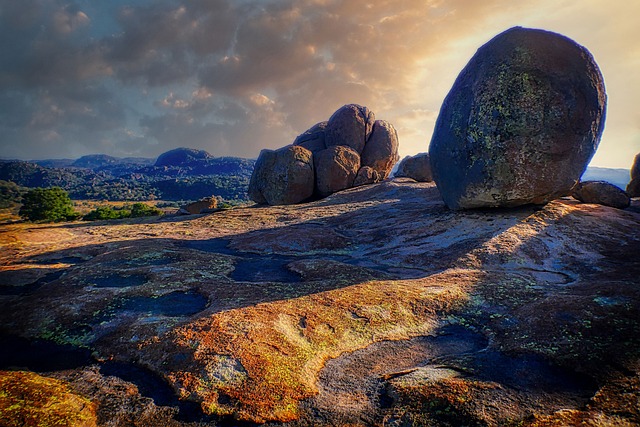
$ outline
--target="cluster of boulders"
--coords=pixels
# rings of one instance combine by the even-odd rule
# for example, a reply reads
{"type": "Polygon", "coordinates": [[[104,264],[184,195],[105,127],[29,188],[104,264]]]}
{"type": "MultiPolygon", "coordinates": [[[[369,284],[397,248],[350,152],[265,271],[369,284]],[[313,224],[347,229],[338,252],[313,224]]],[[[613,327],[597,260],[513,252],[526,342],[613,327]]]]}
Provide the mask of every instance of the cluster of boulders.
{"type": "Polygon", "coordinates": [[[318,123],[296,138],[293,144],[276,150],[262,150],[256,163],[249,186],[249,197],[258,204],[281,205],[293,204],[316,198],[321,198],[342,190],[356,186],[378,182],[388,177],[394,164],[398,161],[398,138],[395,128],[387,121],[375,119],[374,113],[366,107],[354,104],[342,106],[327,121],[318,123]]]}
{"type": "Polygon", "coordinates": [[[634,162],[630,171],[631,179],[626,188],[627,194],[631,197],[640,197],[640,153],[635,156],[634,162]]]}
{"type": "Polygon", "coordinates": [[[561,35],[545,31],[515,27],[500,34],[479,49],[457,78],[441,108],[429,149],[433,177],[446,204],[453,209],[492,207],[512,207],[530,203],[541,204],[569,194],[585,170],[598,145],[604,127],[606,96],[603,78],[593,58],[586,48],[561,35]]]}

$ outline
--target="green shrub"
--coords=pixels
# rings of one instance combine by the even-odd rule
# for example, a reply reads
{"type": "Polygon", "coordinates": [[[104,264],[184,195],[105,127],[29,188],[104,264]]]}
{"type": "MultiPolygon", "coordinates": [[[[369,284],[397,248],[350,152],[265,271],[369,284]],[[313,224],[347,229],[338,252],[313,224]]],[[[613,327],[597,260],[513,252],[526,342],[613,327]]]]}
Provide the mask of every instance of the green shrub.
{"type": "Polygon", "coordinates": [[[67,192],[57,186],[50,188],[37,188],[30,190],[23,196],[22,203],[19,213],[21,217],[30,221],[55,222],[78,219],[81,215],[74,211],[72,203],[67,192]]]}
{"type": "Polygon", "coordinates": [[[100,206],[84,215],[83,219],[88,221],[120,219],[125,218],[132,218],[161,215],[162,211],[154,206],[150,206],[143,203],[134,203],[133,205],[120,208],[115,208],[108,206],[100,206]]]}
{"type": "Polygon", "coordinates": [[[8,208],[12,207],[20,202],[27,189],[23,187],[17,185],[15,182],[9,181],[0,180],[0,208],[8,208]]]}

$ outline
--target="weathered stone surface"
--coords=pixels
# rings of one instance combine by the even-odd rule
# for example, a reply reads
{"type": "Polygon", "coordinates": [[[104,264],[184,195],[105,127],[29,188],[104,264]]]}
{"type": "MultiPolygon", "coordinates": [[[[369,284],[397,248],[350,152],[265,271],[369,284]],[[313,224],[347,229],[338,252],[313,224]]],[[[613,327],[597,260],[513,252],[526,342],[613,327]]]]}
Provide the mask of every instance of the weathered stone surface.
{"type": "Polygon", "coordinates": [[[195,214],[206,213],[202,211],[207,211],[216,210],[218,202],[216,198],[213,197],[194,202],[181,207],[179,211],[184,211],[185,214],[195,214]]]}
{"type": "MultiPolygon", "coordinates": [[[[38,224],[18,222],[0,226],[0,369],[18,366],[47,373],[69,385],[69,393],[93,401],[99,426],[192,426],[202,422],[216,425],[295,420],[289,425],[383,425],[392,419],[396,425],[536,426],[597,425],[638,425],[640,389],[640,199],[626,211],[565,198],[539,206],[524,206],[519,209],[454,212],[447,210],[434,184],[400,179],[351,189],[304,205],[237,208],[186,220],[178,217],[124,219],[111,223],[38,224]],[[60,354],[84,353],[86,360],[55,369],[52,363],[60,354]],[[29,280],[45,279],[37,287],[25,283],[26,276],[9,285],[13,272],[34,270],[29,280]],[[96,286],[96,278],[123,278],[118,286],[96,286]],[[133,277],[147,278],[146,283],[122,283],[133,277]],[[282,272],[293,275],[298,281],[282,281],[282,272]],[[48,271],[65,274],[47,279],[48,271]]],[[[21,379],[16,397],[44,390],[21,379]]],[[[16,407],[19,418],[44,405],[16,407]]]]}
{"type": "Polygon", "coordinates": [[[415,180],[419,182],[433,182],[433,177],[431,167],[429,153],[420,153],[414,156],[409,156],[404,158],[399,165],[396,173],[395,174],[396,177],[407,177],[415,180]]]}
{"type": "Polygon", "coordinates": [[[376,170],[382,179],[386,179],[389,175],[393,167],[399,158],[398,153],[398,148],[399,144],[396,129],[392,124],[384,120],[376,120],[373,127],[372,133],[366,143],[361,155],[361,164],[364,166],[369,166],[376,170]]]}
{"type": "Polygon", "coordinates": [[[480,48],[457,78],[441,109],[429,149],[434,178],[445,202],[452,209],[487,207],[509,207],[532,203],[541,204],[567,194],[583,173],[599,142],[604,126],[606,99],[603,78],[591,54],[583,47],[561,35],[544,31],[516,27],[502,33],[480,48]]]}
{"type": "Polygon", "coordinates": [[[277,150],[262,150],[255,166],[251,179],[248,192],[251,199],[260,204],[266,203],[273,205],[293,204],[298,203],[312,196],[314,189],[314,173],[313,156],[311,151],[299,146],[287,146],[277,150]]]}
{"type": "Polygon", "coordinates": [[[313,153],[326,149],[327,147],[325,143],[325,134],[328,121],[324,121],[318,123],[300,135],[294,140],[293,145],[301,146],[309,150],[313,153]]]}
{"type": "Polygon", "coordinates": [[[362,153],[366,143],[370,136],[375,122],[375,116],[373,112],[366,107],[355,104],[348,104],[337,110],[329,119],[326,127],[325,142],[327,147],[334,146],[348,146],[355,150],[358,154],[362,153]]]}
{"type": "Polygon", "coordinates": [[[626,188],[626,191],[630,197],[640,197],[640,153],[635,156],[634,162],[630,171],[631,179],[626,188]]]}
{"type": "Polygon", "coordinates": [[[337,145],[316,153],[314,156],[314,163],[316,175],[316,189],[318,194],[324,197],[339,191],[352,187],[357,173],[360,168],[360,158],[357,152],[347,146],[337,145]]]}
{"type": "Polygon", "coordinates": [[[603,181],[585,181],[577,184],[572,191],[572,196],[577,199],[585,203],[594,203],[621,209],[629,207],[630,203],[630,199],[627,193],[613,184],[603,181]]]}
{"type": "Polygon", "coordinates": [[[381,181],[382,179],[380,175],[376,170],[369,166],[362,166],[358,171],[353,184],[354,187],[364,185],[372,184],[381,181]]]}

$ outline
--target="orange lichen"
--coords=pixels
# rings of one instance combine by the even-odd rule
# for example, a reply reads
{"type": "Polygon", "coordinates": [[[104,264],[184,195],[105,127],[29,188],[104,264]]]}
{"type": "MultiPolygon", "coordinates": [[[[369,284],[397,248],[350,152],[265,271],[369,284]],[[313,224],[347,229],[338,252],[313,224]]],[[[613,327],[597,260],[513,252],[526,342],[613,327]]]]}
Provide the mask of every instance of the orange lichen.
{"type": "Polygon", "coordinates": [[[88,399],[73,392],[68,384],[60,380],[39,375],[31,372],[19,371],[0,371],[0,419],[5,427],[54,426],[95,427],[97,423],[96,414],[96,404],[88,399]]]}

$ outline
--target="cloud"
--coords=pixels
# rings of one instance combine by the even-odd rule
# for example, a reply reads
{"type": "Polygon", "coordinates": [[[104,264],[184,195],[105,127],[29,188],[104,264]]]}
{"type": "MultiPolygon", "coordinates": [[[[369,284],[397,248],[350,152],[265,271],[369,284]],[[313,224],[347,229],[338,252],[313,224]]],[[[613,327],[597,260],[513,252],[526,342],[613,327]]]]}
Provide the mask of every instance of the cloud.
{"type": "Polygon", "coordinates": [[[90,2],[67,0],[24,0],[0,5],[0,131],[4,135],[0,156],[30,158],[85,154],[107,149],[111,155],[154,155],[179,145],[190,145],[220,155],[257,156],[261,148],[274,148],[291,142],[294,137],[348,102],[368,105],[378,116],[397,125],[403,155],[426,150],[440,105],[460,70],[481,44],[513,25],[539,26],[564,33],[588,46],[601,64],[610,92],[609,126],[612,135],[623,140],[621,147],[603,146],[616,155],[602,157],[619,162],[633,150],[640,151],[637,127],[631,114],[639,94],[637,26],[632,18],[640,12],[638,5],[604,5],[597,0],[555,2],[548,0],[527,3],[498,0],[477,1],[465,0],[342,1],[332,0],[183,0],[90,2]]]}

